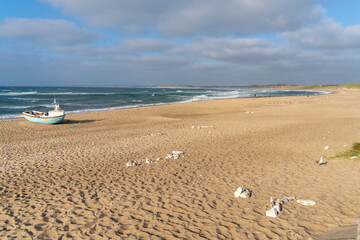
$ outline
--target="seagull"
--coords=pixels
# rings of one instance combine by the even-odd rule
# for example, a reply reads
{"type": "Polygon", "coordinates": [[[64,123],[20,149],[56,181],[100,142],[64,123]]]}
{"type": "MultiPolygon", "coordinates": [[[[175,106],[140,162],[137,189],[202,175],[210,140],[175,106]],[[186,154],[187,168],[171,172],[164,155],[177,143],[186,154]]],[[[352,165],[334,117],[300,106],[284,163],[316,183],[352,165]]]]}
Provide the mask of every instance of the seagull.
{"type": "Polygon", "coordinates": [[[322,166],[320,165],[326,165],[327,163],[328,162],[324,162],[323,157],[322,155],[320,158],[320,160],[318,160],[315,162],[319,164],[318,165],[322,166]]]}

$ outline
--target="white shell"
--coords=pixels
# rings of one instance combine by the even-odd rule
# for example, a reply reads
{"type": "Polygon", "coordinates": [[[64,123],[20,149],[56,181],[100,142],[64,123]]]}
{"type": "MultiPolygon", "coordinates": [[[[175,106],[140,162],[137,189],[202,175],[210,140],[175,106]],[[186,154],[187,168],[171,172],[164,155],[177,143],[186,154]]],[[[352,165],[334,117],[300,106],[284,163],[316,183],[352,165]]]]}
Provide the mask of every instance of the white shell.
{"type": "Polygon", "coordinates": [[[297,202],[303,205],[314,205],[317,203],[315,201],[311,200],[297,200],[297,202]]]}

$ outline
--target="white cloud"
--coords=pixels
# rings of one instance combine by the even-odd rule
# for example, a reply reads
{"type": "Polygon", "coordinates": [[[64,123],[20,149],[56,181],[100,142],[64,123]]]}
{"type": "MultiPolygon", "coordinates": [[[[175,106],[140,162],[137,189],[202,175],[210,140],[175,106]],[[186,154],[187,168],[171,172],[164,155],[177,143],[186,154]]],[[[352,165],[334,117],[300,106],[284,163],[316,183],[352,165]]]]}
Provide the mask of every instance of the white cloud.
{"type": "Polygon", "coordinates": [[[122,47],[123,47],[131,51],[140,52],[161,52],[169,49],[175,46],[175,44],[169,41],[155,39],[147,38],[139,38],[137,39],[128,39],[124,41],[121,43],[122,47]]]}
{"type": "Polygon", "coordinates": [[[84,43],[88,43],[92,41],[96,40],[100,37],[96,34],[83,29],[79,29],[74,23],[63,20],[45,19],[37,19],[15,18],[10,19],[6,19],[2,22],[0,22],[0,38],[22,40],[30,40],[42,45],[70,45],[84,43]]]}
{"type": "Polygon", "coordinates": [[[170,53],[188,56],[195,58],[200,58],[209,59],[221,62],[227,62],[235,64],[255,65],[259,66],[260,65],[267,64],[278,60],[291,59],[293,56],[294,52],[284,47],[282,47],[263,39],[241,38],[232,38],[222,37],[218,38],[208,37],[202,37],[204,38],[199,38],[194,41],[183,46],[178,47],[170,53]]]}
{"type": "Polygon", "coordinates": [[[326,19],[311,26],[303,28],[294,31],[284,32],[278,36],[285,38],[291,43],[293,43],[302,47],[310,48],[327,49],[349,49],[360,48],[360,25],[355,25],[346,27],[332,19],[326,19]]]}
{"type": "Polygon", "coordinates": [[[276,31],[296,28],[305,23],[316,21],[325,14],[325,10],[319,6],[314,4],[314,0],[227,0],[223,1],[211,0],[184,0],[180,1],[158,0],[154,1],[144,0],[134,0],[130,1],[124,0],[41,0],[60,8],[78,18],[84,20],[93,26],[98,27],[111,27],[120,28],[125,30],[144,31],[158,31],[164,35],[181,37],[200,33],[217,34],[215,35],[233,33],[243,35],[250,34],[254,34],[266,31],[276,31]]]}
{"type": "Polygon", "coordinates": [[[360,58],[359,50],[360,40],[359,25],[346,27],[330,19],[313,23],[323,15],[324,9],[313,4],[313,0],[276,0],[272,1],[258,0],[225,0],[221,2],[213,0],[154,1],[136,0],[131,1],[113,0],[96,1],[92,0],[42,0],[50,3],[96,27],[112,27],[140,31],[150,31],[153,37],[125,36],[113,31],[108,35],[112,40],[98,44],[89,44],[99,39],[99,35],[78,27],[75,23],[63,20],[41,19],[6,19],[0,23],[0,38],[8,39],[0,50],[0,79],[24,81],[24,85],[34,85],[28,81],[37,81],[41,85],[73,84],[94,85],[141,85],[182,84],[205,85],[241,85],[282,83],[297,84],[329,84],[358,81],[360,58]],[[286,30],[280,36],[289,42],[278,41],[272,42],[265,37],[245,37],[240,35],[286,30]],[[160,33],[180,37],[188,37],[177,39],[155,38],[160,33]]]}
{"type": "Polygon", "coordinates": [[[268,53],[275,49],[274,54],[269,54],[266,60],[263,59],[265,54],[253,53],[247,53],[250,60],[236,58],[223,60],[219,50],[214,51],[215,46],[211,47],[215,53],[212,58],[207,57],[206,47],[200,49],[193,47],[172,52],[164,56],[151,56],[129,55],[122,53],[121,47],[109,47],[111,48],[78,45],[58,48],[56,53],[49,56],[28,53],[26,54],[0,51],[0,77],[2,85],[95,85],[155,85],[178,84],[207,85],[241,85],[286,83],[291,84],[329,84],[356,83],[360,74],[360,57],[349,54],[334,54],[330,52],[311,51],[304,53],[300,50],[291,52],[294,54],[286,54],[287,50],[271,44],[262,44],[258,45],[268,48],[268,53]],[[56,57],[58,52],[68,57],[56,57]]]}

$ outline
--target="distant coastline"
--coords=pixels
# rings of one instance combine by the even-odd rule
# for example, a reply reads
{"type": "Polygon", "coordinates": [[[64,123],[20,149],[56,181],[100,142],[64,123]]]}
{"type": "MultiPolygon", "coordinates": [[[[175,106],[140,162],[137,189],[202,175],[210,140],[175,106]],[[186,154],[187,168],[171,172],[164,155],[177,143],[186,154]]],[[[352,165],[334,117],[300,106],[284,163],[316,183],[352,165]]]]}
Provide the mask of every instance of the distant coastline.
{"type": "Polygon", "coordinates": [[[299,90],[315,90],[326,89],[324,90],[331,89],[360,89],[360,84],[353,84],[331,85],[298,85],[278,84],[275,84],[271,85],[261,85],[239,86],[205,86],[183,85],[167,85],[161,86],[163,85],[155,86],[149,86],[149,88],[196,88],[210,88],[218,89],[216,88],[243,89],[278,89],[299,90]]]}

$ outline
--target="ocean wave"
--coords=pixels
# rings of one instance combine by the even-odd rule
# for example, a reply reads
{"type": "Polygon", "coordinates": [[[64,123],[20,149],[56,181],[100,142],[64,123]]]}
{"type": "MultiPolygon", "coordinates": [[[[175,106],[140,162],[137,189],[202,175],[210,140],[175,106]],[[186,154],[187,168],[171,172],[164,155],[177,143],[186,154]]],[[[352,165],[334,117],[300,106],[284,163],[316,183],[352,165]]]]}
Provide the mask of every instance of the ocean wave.
{"type": "Polygon", "coordinates": [[[37,92],[35,91],[31,91],[33,92],[14,92],[0,93],[0,96],[13,96],[26,95],[30,95],[37,94],[37,92]]]}
{"type": "Polygon", "coordinates": [[[22,116],[22,114],[8,114],[4,115],[0,115],[0,119],[2,120],[9,119],[21,118],[22,116]]]}
{"type": "Polygon", "coordinates": [[[195,96],[190,99],[189,101],[191,102],[202,101],[208,100],[211,98],[208,96],[203,94],[201,95],[195,96]]]}
{"type": "Polygon", "coordinates": [[[33,95],[46,96],[48,95],[52,97],[55,95],[55,96],[60,95],[115,95],[119,93],[100,93],[82,92],[49,92],[49,93],[32,91],[33,92],[9,92],[3,93],[5,92],[0,93],[0,96],[14,96],[29,95],[33,95]]]}
{"type": "Polygon", "coordinates": [[[15,97],[11,97],[9,99],[13,100],[28,101],[33,102],[37,102],[42,99],[36,98],[23,98],[15,97]]]}
{"type": "Polygon", "coordinates": [[[44,96],[48,95],[52,96],[65,95],[115,95],[119,93],[99,93],[83,92],[52,92],[50,93],[39,93],[36,95],[46,95],[44,96]]]}
{"type": "Polygon", "coordinates": [[[35,107],[41,107],[52,108],[55,106],[52,104],[42,104],[38,106],[35,107]]]}
{"type": "Polygon", "coordinates": [[[221,99],[236,98],[243,97],[247,97],[251,96],[247,93],[243,93],[236,91],[231,91],[229,92],[217,92],[213,94],[203,94],[195,96],[185,101],[186,102],[193,102],[204,101],[221,99]]]}
{"type": "Polygon", "coordinates": [[[30,108],[35,106],[0,106],[0,110],[1,108],[4,109],[25,109],[30,108]]]}

